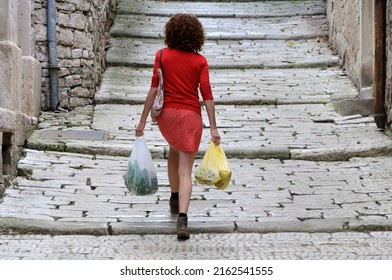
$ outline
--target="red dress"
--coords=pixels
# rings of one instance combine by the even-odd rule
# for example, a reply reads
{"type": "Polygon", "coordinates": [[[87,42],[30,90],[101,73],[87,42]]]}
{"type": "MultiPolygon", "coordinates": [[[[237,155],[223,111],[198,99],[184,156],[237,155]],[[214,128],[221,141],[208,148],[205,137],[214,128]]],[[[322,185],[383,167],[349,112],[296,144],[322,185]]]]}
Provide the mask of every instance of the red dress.
{"type": "MultiPolygon", "coordinates": [[[[162,112],[157,119],[158,126],[163,136],[169,144],[171,146],[184,152],[197,152],[200,144],[202,132],[202,124],[201,109],[199,91],[203,101],[214,99],[213,98],[209,77],[208,63],[205,57],[195,52],[187,52],[175,49],[165,48],[162,54],[162,65],[164,81],[164,104],[162,112]]],[[[157,87],[159,80],[157,70],[159,66],[159,51],[157,51],[155,58],[154,69],[151,84],[152,87],[157,87]]]]}

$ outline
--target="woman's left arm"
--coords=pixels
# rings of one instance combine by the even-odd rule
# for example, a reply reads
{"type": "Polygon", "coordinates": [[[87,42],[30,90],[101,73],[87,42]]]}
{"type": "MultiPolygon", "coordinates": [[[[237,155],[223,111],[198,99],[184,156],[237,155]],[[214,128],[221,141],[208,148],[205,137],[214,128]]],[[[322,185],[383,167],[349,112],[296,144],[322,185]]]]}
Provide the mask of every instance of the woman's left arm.
{"type": "Polygon", "coordinates": [[[215,105],[213,100],[211,99],[207,100],[205,100],[204,103],[206,108],[207,114],[209,120],[210,126],[210,131],[212,139],[216,146],[220,144],[220,136],[217,127],[215,115],[215,105]]]}
{"type": "Polygon", "coordinates": [[[215,114],[215,104],[213,98],[210,82],[209,75],[209,69],[207,61],[204,57],[204,63],[202,69],[200,73],[199,82],[200,80],[199,88],[206,108],[208,117],[209,119],[210,127],[210,131],[212,139],[216,146],[220,144],[220,137],[219,133],[217,129],[215,114]]]}

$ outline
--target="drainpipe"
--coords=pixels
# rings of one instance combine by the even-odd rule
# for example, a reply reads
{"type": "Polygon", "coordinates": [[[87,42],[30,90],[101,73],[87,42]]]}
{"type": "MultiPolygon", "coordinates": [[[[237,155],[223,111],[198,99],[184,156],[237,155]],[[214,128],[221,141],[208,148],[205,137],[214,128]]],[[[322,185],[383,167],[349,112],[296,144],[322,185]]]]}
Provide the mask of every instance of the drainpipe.
{"type": "Polygon", "coordinates": [[[375,0],[375,55],[374,78],[374,119],[376,123],[378,128],[384,129],[386,125],[385,98],[386,76],[386,13],[387,7],[386,0],[375,0]]]}
{"type": "Polygon", "coordinates": [[[50,99],[51,109],[54,111],[58,109],[60,104],[59,93],[59,89],[58,72],[60,68],[57,63],[57,49],[56,26],[56,0],[47,0],[47,23],[48,37],[49,59],[49,64],[50,86],[50,99]]]}

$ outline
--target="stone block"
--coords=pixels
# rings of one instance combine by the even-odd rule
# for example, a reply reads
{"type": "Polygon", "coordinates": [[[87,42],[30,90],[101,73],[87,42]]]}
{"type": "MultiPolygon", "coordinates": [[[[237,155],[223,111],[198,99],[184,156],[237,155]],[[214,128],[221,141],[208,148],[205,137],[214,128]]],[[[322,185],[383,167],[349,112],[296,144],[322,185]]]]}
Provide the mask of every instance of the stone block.
{"type": "Polygon", "coordinates": [[[40,113],[41,109],[41,65],[39,61],[30,56],[22,56],[23,68],[22,90],[21,95],[21,108],[22,112],[29,116],[37,117],[40,113]]]}
{"type": "Polygon", "coordinates": [[[16,111],[20,111],[20,94],[21,90],[22,64],[22,53],[20,48],[16,45],[9,41],[2,41],[0,44],[0,62],[1,60],[0,69],[0,107],[3,108],[16,111]]]}
{"type": "Polygon", "coordinates": [[[68,3],[57,3],[57,10],[60,12],[66,11],[68,13],[74,13],[76,9],[75,10],[74,4],[66,2],[68,3]]]}
{"type": "Polygon", "coordinates": [[[58,14],[57,21],[59,26],[64,27],[68,27],[69,25],[69,20],[70,16],[69,14],[59,13],[58,14]]]}
{"type": "Polygon", "coordinates": [[[61,28],[60,30],[59,37],[59,41],[58,39],[59,44],[68,46],[72,46],[73,44],[74,38],[72,30],[63,28],[61,28]]]}
{"type": "Polygon", "coordinates": [[[93,1],[86,1],[74,0],[70,0],[66,2],[68,2],[73,4],[77,10],[83,11],[85,12],[91,10],[92,3],[89,3],[93,1]]]}
{"type": "Polygon", "coordinates": [[[79,31],[76,30],[74,33],[74,47],[83,49],[92,50],[92,44],[91,35],[90,35],[87,33],[79,31]]]}
{"type": "Polygon", "coordinates": [[[33,56],[32,23],[32,19],[31,15],[32,11],[32,1],[18,1],[18,14],[19,36],[19,40],[18,44],[22,51],[23,55],[28,56],[33,56]]]}
{"type": "Polygon", "coordinates": [[[18,14],[17,16],[18,8],[18,1],[10,0],[0,0],[0,27],[1,25],[0,32],[0,41],[10,41],[16,44],[18,43],[18,14]]]}
{"type": "Polygon", "coordinates": [[[43,24],[38,24],[35,26],[34,33],[34,39],[38,42],[46,42],[47,38],[47,27],[43,24]]]}
{"type": "Polygon", "coordinates": [[[352,115],[359,114],[363,116],[369,116],[374,114],[374,99],[370,98],[372,99],[347,99],[335,102],[333,104],[336,109],[341,115],[346,116],[352,115]]]}
{"type": "Polygon", "coordinates": [[[89,90],[87,88],[79,87],[81,86],[77,87],[71,90],[71,91],[74,97],[75,96],[81,98],[86,98],[93,97],[89,90]]]}
{"type": "Polygon", "coordinates": [[[28,233],[51,234],[56,233],[69,235],[70,234],[80,234],[103,235],[107,235],[108,231],[106,223],[99,222],[95,223],[75,222],[58,222],[47,220],[39,219],[23,218],[4,218],[0,219],[0,230],[4,231],[7,230],[14,230],[21,233],[28,233]]]}
{"type": "Polygon", "coordinates": [[[57,48],[58,59],[68,59],[72,58],[72,53],[71,49],[73,49],[69,46],[61,45],[60,44],[57,48]]]}
{"type": "Polygon", "coordinates": [[[7,132],[12,132],[15,130],[16,126],[16,112],[4,109],[0,107],[0,131],[2,132],[6,131],[7,132]]]}
{"type": "Polygon", "coordinates": [[[70,15],[69,26],[72,28],[80,30],[85,30],[86,28],[87,17],[84,15],[80,13],[75,13],[70,15]]]}

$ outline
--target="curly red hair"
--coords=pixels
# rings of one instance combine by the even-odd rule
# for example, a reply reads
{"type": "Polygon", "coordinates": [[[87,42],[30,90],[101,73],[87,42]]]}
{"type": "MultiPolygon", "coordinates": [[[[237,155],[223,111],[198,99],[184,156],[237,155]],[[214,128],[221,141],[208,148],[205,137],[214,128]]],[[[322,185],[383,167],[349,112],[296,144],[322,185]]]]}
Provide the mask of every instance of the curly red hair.
{"type": "Polygon", "coordinates": [[[172,16],[165,26],[165,33],[164,42],[169,48],[173,48],[178,49],[185,51],[199,52],[201,51],[205,41],[204,29],[201,23],[197,17],[191,14],[185,14],[179,13],[172,16]]]}

